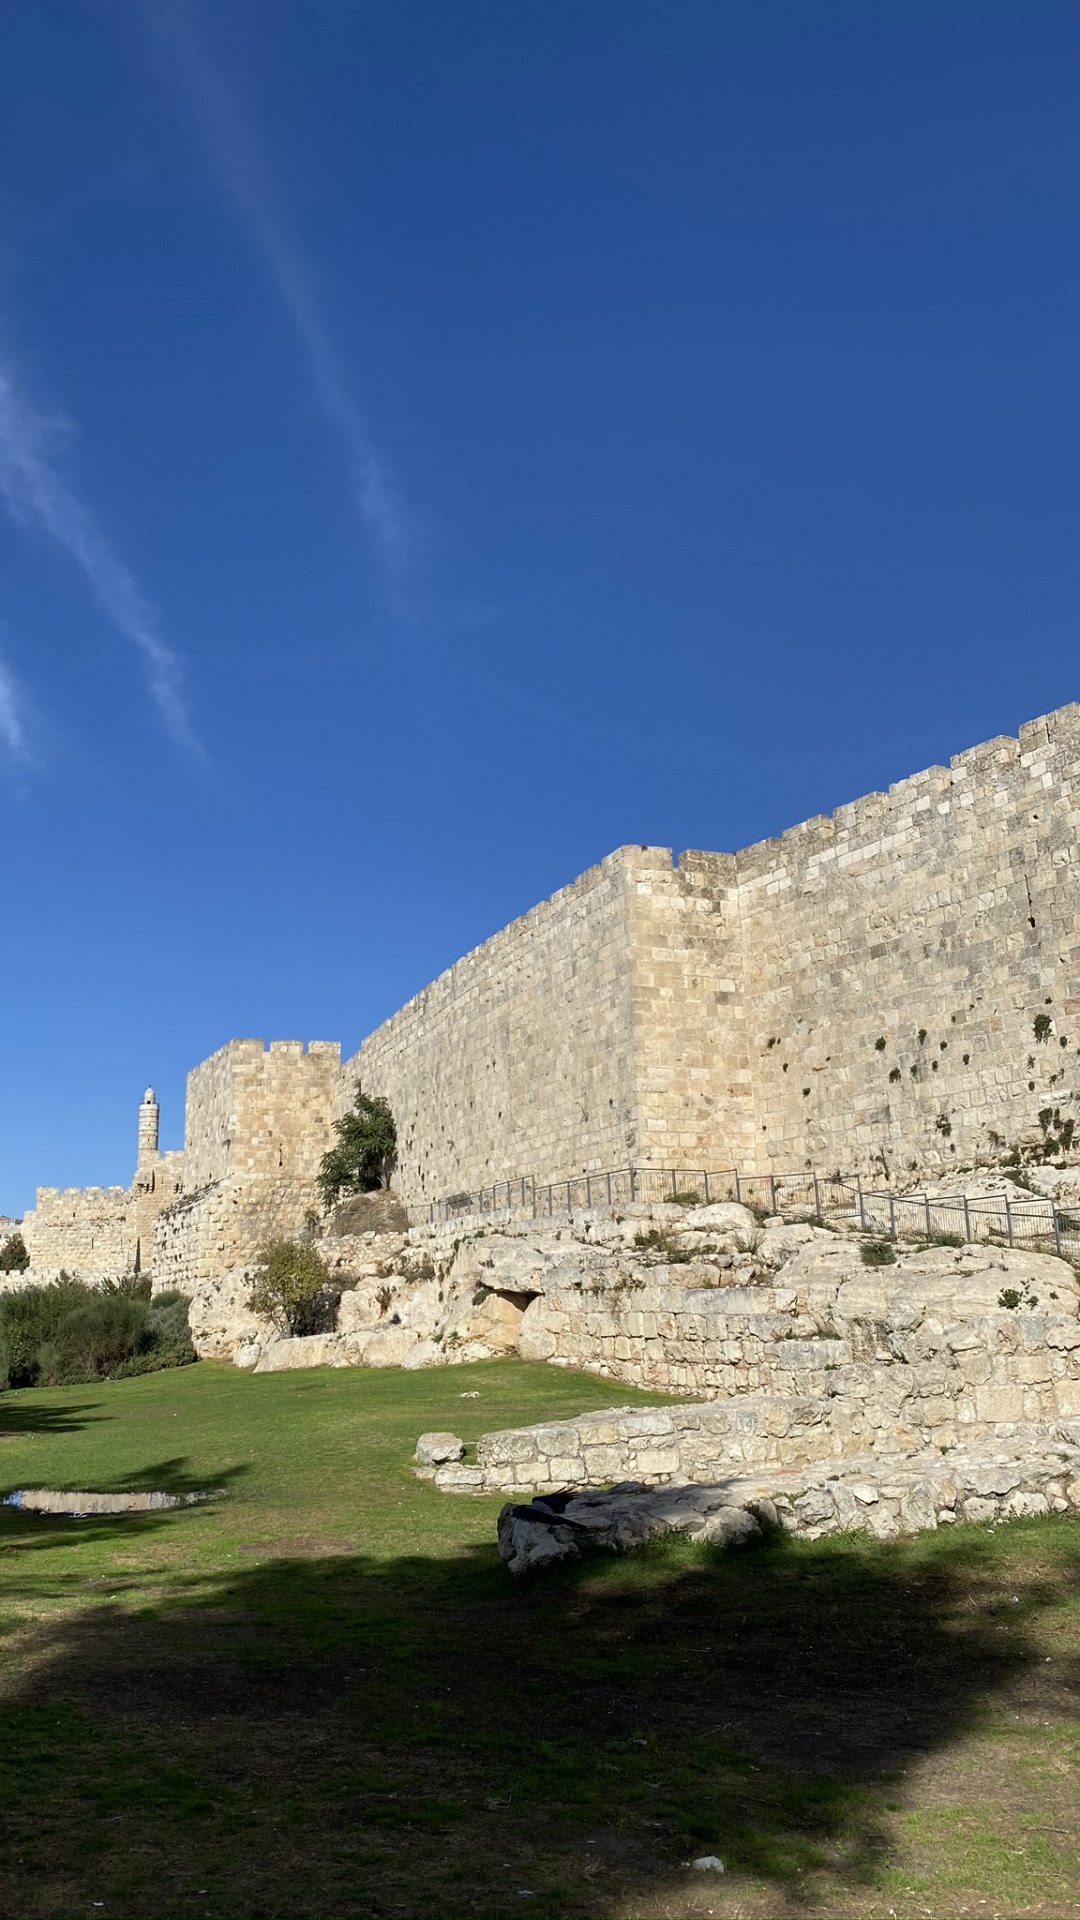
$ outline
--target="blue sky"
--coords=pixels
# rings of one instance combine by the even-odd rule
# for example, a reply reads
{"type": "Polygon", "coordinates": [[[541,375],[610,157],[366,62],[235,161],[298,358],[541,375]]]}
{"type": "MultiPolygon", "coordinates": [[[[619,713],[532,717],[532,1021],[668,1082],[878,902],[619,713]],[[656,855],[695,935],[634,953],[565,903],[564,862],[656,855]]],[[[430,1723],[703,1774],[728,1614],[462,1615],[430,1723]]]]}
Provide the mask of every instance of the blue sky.
{"type": "Polygon", "coordinates": [[[135,1108],[147,1079],[163,1099],[163,1144],[180,1144],[184,1072],[232,1035],[341,1039],[347,1048],[461,953],[622,842],[734,849],[934,762],[1078,695],[1079,12],[1072,3],[605,0],[537,7],[497,0],[191,0],[5,0],[0,33],[0,1211],[20,1212],[40,1184],[126,1183],[133,1167],[135,1108]]]}

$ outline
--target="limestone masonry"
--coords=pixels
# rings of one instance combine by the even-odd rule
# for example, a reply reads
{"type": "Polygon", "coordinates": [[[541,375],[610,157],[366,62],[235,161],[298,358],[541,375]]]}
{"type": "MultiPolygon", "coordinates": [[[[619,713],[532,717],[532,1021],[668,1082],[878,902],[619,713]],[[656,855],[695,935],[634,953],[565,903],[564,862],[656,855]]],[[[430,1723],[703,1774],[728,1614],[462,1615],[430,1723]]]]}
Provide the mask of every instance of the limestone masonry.
{"type": "Polygon", "coordinates": [[[183,1153],[158,1152],[156,1106],[149,1094],[140,1113],[138,1167],[131,1189],[42,1191],[23,1228],[35,1275],[70,1269],[90,1276],[152,1267],[156,1284],[187,1284],[242,1268],[269,1232],[296,1232],[318,1204],[315,1178],[336,1117],[350,1106],[358,1084],[390,1101],[400,1137],[396,1190],[419,1218],[429,1202],[528,1174],[542,1181],[618,1166],[863,1172],[879,1183],[960,1164],[991,1163],[1050,1140],[1072,1157],[1080,1025],[1080,705],[1073,704],[916,776],[734,855],[625,846],[459,961],[367,1038],[343,1065],[336,1044],[233,1040],[189,1075],[183,1153]]]}
{"type": "Polygon", "coordinates": [[[456,964],[366,1040],[342,1072],[342,1105],[357,1079],[388,1098],[398,1120],[401,1162],[396,1184],[410,1204],[530,1172],[544,1180],[629,1164],[768,1172],[811,1167],[889,1175],[902,1170],[999,1158],[1008,1147],[1040,1140],[1040,1112],[1071,1135],[1080,1008],[1080,706],[1074,704],[898,784],[736,854],[624,847],[456,964]]]}

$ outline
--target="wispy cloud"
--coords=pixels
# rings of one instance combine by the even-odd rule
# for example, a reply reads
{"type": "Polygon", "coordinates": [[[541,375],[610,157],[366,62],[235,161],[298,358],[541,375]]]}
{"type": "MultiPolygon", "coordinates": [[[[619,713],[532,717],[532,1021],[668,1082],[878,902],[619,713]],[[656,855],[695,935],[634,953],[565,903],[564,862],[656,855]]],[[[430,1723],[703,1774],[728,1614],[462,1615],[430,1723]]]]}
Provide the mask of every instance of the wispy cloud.
{"type": "MultiPolygon", "coordinates": [[[[180,665],[177,656],[161,637],[156,611],[142,594],[129,571],[117,557],[87,507],[62,477],[53,452],[58,435],[57,423],[45,419],[20,392],[13,371],[0,362],[0,493],[12,517],[21,524],[32,524],[48,533],[79,567],[109,619],[141,654],[152,698],[169,733],[179,745],[195,749],[182,690],[180,665]]],[[[17,707],[5,706],[0,692],[0,736],[10,740],[10,726],[19,727],[17,707]],[[1,717],[8,712],[7,731],[1,717]]]]}
{"type": "Polygon", "coordinates": [[[23,714],[23,702],[13,674],[0,656],[0,743],[11,761],[25,766],[30,760],[29,744],[23,714]]]}
{"type": "Polygon", "coordinates": [[[143,2],[143,18],[164,43],[182,68],[215,170],[234,203],[250,243],[262,261],[295,327],[322,412],[346,445],[359,517],[391,573],[398,574],[406,558],[409,516],[382,457],[373,442],[324,319],[312,267],[284,224],[259,146],[235,98],[201,42],[193,9],[182,0],[167,4],[143,2]]]}

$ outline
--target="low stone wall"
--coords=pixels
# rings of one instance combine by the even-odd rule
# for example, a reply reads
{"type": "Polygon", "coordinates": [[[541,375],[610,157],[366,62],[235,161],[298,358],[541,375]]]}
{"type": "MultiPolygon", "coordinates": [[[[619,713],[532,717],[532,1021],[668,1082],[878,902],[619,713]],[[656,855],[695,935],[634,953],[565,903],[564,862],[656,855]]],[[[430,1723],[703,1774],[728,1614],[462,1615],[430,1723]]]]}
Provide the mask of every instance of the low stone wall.
{"type": "Polygon", "coordinates": [[[612,1408],[572,1420],[484,1435],[478,1444],[475,1465],[447,1464],[434,1471],[435,1485],[444,1492],[532,1494],[558,1487],[601,1487],[621,1480],[674,1488],[683,1483],[722,1485],[731,1503],[764,1512],[786,1530],[812,1539],[830,1532],[861,1529],[883,1538],[961,1522],[995,1523],[1022,1515],[1080,1512],[1080,1422],[1050,1433],[1021,1428],[945,1451],[934,1447],[907,1454],[848,1454],[793,1462],[792,1454],[815,1442],[814,1421],[775,1433],[754,1415],[744,1424],[716,1404],[702,1407],[663,1409],[612,1408]]]}
{"type": "MultiPolygon", "coordinates": [[[[784,1400],[759,1396],[740,1402],[712,1402],[656,1408],[611,1408],[570,1419],[485,1434],[477,1444],[475,1463],[448,1465],[437,1470],[436,1483],[443,1491],[516,1493],[565,1486],[602,1486],[627,1477],[657,1485],[678,1479],[704,1481],[763,1468],[776,1471],[869,1456],[886,1463],[928,1452],[925,1435],[899,1421],[866,1431],[843,1401],[827,1398],[784,1400]]],[[[1080,1422],[1060,1421],[1040,1426],[1017,1422],[973,1422],[952,1442],[934,1441],[938,1458],[961,1445],[999,1444],[1008,1447],[1016,1436],[1060,1435],[1069,1444],[1080,1422]]]]}
{"type": "Polygon", "coordinates": [[[675,1482],[654,1489],[631,1481],[606,1492],[583,1490],[559,1508],[578,1527],[569,1529],[531,1518],[536,1509],[518,1502],[504,1506],[499,1519],[500,1553],[515,1575],[596,1545],[623,1552],[672,1531],[717,1546],[738,1545],[770,1528],[812,1539],[828,1533],[861,1531],[882,1539],[960,1523],[996,1525],[1015,1518],[1052,1513],[1075,1516],[1080,1507],[1080,1447],[1030,1440],[1022,1454],[985,1445],[961,1449],[944,1460],[937,1452],[887,1462],[875,1457],[851,1459],[840,1468],[811,1466],[712,1482],[675,1482]]]}

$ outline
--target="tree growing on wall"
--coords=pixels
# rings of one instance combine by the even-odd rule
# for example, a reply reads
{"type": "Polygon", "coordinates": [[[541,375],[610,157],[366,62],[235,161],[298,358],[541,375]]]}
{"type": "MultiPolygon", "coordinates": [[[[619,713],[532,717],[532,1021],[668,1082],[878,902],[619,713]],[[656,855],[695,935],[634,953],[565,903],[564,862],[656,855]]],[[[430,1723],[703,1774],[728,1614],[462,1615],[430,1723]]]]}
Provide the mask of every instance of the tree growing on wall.
{"type": "Polygon", "coordinates": [[[338,1143],[322,1157],[318,1183],[324,1206],[328,1209],[344,1194],[373,1191],[388,1184],[396,1153],[396,1125],[386,1099],[366,1095],[358,1087],[353,1110],[333,1124],[338,1143]]]}
{"type": "Polygon", "coordinates": [[[250,1310],[271,1323],[280,1332],[294,1337],[332,1331],[336,1323],[339,1294],[332,1289],[327,1268],[311,1242],[276,1239],[266,1244],[258,1253],[255,1275],[248,1301],[250,1310]]]}

